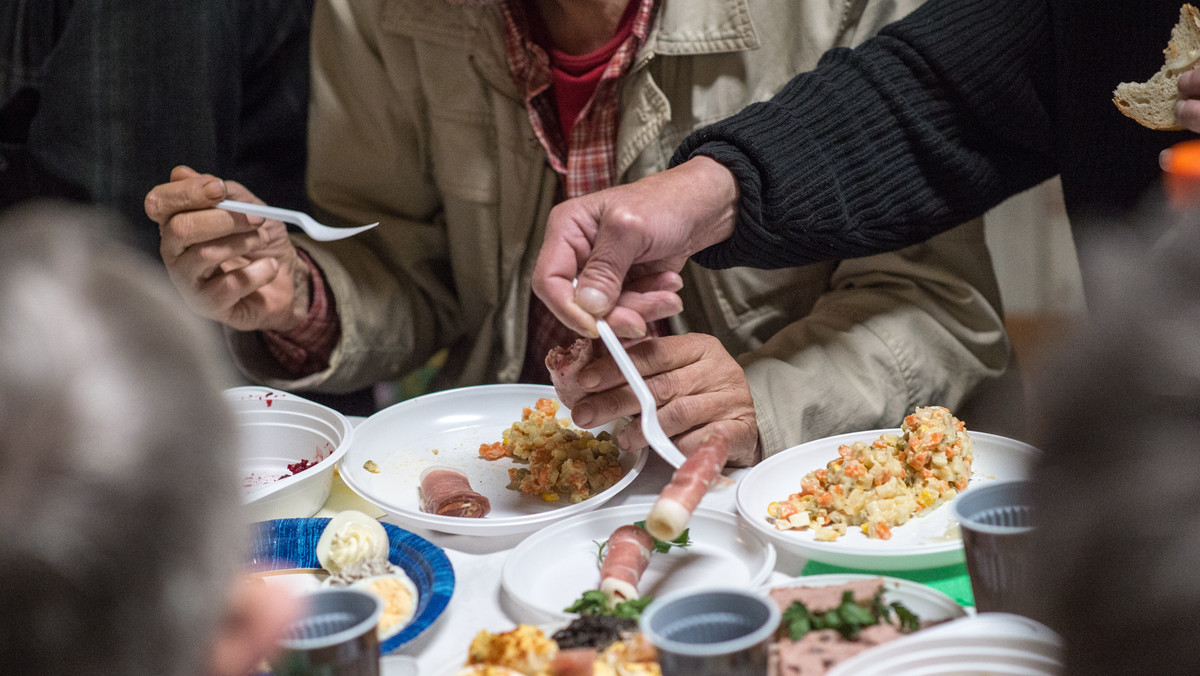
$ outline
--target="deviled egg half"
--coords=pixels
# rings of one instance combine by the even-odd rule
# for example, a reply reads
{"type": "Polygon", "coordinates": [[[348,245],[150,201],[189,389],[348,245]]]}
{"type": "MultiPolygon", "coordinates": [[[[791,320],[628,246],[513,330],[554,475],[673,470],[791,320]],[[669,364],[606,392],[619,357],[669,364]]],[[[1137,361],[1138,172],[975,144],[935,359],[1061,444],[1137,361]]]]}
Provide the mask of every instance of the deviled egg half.
{"type": "Polygon", "coordinates": [[[378,638],[382,642],[395,635],[412,621],[418,606],[419,594],[415,584],[400,567],[388,561],[389,539],[383,526],[376,520],[361,512],[348,510],[339,513],[330,520],[317,543],[316,552],[319,563],[329,574],[324,584],[357,587],[374,594],[383,601],[384,608],[377,629],[378,638]]]}

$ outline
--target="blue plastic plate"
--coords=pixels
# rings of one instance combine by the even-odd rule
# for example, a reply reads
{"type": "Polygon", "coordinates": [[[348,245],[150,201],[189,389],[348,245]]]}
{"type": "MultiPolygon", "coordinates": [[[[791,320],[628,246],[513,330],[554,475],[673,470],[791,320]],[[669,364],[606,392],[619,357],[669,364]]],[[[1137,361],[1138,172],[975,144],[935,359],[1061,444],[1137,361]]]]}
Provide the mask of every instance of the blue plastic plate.
{"type": "MultiPolygon", "coordinates": [[[[389,561],[403,569],[417,587],[419,596],[417,611],[413,621],[397,634],[380,645],[382,654],[390,653],[414,639],[435,622],[448,605],[455,586],[455,578],[452,566],[442,549],[422,537],[388,523],[382,523],[389,537],[390,547],[389,561]]],[[[329,521],[329,518],[293,518],[259,522],[255,527],[248,562],[251,569],[258,572],[298,569],[320,569],[315,550],[317,541],[329,521]]]]}

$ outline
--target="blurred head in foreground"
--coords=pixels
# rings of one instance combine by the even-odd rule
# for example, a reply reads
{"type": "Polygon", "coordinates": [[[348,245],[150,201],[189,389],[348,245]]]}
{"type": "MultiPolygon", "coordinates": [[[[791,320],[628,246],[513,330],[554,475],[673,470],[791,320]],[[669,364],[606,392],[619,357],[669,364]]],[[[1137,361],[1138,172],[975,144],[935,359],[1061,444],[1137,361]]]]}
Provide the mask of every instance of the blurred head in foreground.
{"type": "Polygon", "coordinates": [[[232,655],[264,650],[235,644],[261,630],[234,576],[244,545],[238,521],[234,426],[219,392],[227,384],[212,334],[184,309],[160,271],[133,252],[115,244],[102,217],[91,211],[42,207],[8,213],[0,224],[0,577],[0,664],[28,674],[220,674],[237,662],[232,655]]]}
{"type": "Polygon", "coordinates": [[[1034,479],[1040,483],[1037,508],[1039,539],[1037,591],[1030,610],[1066,639],[1066,674],[1200,674],[1200,454],[1200,218],[1195,213],[1179,220],[1148,248],[1127,233],[1117,233],[1082,250],[1082,265],[1090,283],[1089,314],[1095,320],[1067,340],[1059,358],[1049,365],[1037,384],[1037,444],[1045,453],[1034,479]]]}

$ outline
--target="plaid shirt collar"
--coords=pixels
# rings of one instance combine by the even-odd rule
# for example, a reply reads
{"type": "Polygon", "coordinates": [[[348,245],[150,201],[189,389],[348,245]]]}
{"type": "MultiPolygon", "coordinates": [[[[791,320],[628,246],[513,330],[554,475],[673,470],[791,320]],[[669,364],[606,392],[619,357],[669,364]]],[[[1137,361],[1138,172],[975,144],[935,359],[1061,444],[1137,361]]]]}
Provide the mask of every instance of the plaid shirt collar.
{"type": "Polygon", "coordinates": [[[532,41],[524,3],[520,0],[506,0],[502,5],[505,43],[510,70],[524,102],[533,130],[544,148],[551,167],[562,177],[566,197],[571,198],[608,188],[616,183],[616,141],[619,119],[619,80],[630,68],[651,27],[658,0],[629,0],[639,4],[630,35],[618,48],[604,71],[591,100],[580,113],[568,140],[563,138],[552,93],[549,57],[544,49],[532,41]]]}

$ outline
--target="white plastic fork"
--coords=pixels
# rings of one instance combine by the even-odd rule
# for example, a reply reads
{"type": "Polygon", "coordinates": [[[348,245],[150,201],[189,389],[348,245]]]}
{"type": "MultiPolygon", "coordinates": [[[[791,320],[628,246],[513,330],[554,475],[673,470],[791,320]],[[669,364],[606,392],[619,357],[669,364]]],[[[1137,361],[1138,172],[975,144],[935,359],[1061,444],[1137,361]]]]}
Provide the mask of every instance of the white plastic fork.
{"type": "Polygon", "coordinates": [[[332,227],[320,223],[303,212],[282,208],[230,200],[224,200],[215,206],[224,210],[278,220],[298,226],[315,241],[333,241],[350,237],[375,227],[378,223],[355,227],[332,227]]]}
{"type": "Polygon", "coordinates": [[[683,464],[685,457],[662,430],[657,414],[657,405],[655,399],[618,338],[604,319],[597,319],[596,324],[600,337],[633,391],[641,406],[641,428],[649,446],[676,469],[683,464]]]}

